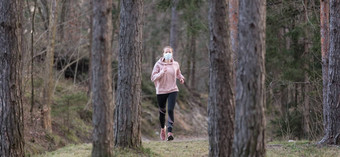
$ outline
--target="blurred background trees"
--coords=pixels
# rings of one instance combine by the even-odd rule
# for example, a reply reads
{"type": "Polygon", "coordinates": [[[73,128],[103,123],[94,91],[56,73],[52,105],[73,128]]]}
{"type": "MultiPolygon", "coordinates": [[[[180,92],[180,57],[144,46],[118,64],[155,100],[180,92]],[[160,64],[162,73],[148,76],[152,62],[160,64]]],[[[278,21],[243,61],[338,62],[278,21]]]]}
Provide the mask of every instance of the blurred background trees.
{"type": "Polygon", "coordinates": [[[267,119],[270,128],[267,133],[273,138],[275,137],[315,139],[322,134],[322,86],[320,40],[320,26],[319,9],[320,5],[319,1],[290,1],[268,0],[267,5],[266,49],[266,72],[267,100],[266,113],[268,114],[267,119]]]}
{"type": "MultiPolygon", "coordinates": [[[[32,118],[32,122],[25,121],[25,139],[30,153],[44,149],[50,150],[71,143],[91,141],[92,119],[91,86],[91,73],[90,66],[92,62],[90,56],[92,37],[92,7],[91,0],[56,0],[55,14],[56,26],[52,75],[47,74],[45,70],[49,46],[52,41],[50,35],[53,28],[51,20],[51,4],[52,0],[35,0],[26,0],[23,4],[23,36],[25,40],[31,39],[31,29],[34,25],[33,40],[33,54],[24,51],[22,58],[24,107],[25,112],[30,110],[31,104],[35,104],[32,109],[32,114],[25,114],[26,119],[32,118]],[[51,133],[41,127],[43,110],[38,107],[47,105],[44,100],[47,97],[40,94],[34,94],[34,101],[30,102],[32,93],[42,93],[43,89],[52,91],[51,108],[51,133]],[[43,83],[51,75],[52,86],[47,86],[43,83]],[[49,145],[43,146],[35,143],[49,141],[49,145]],[[32,16],[34,10],[36,11],[34,20],[32,16]],[[34,79],[31,81],[31,72],[34,79]]],[[[267,125],[267,140],[279,138],[288,139],[319,139],[323,134],[323,108],[322,63],[320,39],[320,0],[267,0],[266,29],[266,54],[265,67],[266,103],[265,110],[267,125]]],[[[141,64],[142,112],[142,138],[158,138],[157,131],[152,127],[157,127],[157,111],[154,86],[150,80],[150,74],[154,64],[162,54],[163,47],[171,44],[171,34],[175,38],[176,46],[174,54],[176,60],[180,63],[182,72],[186,79],[186,85],[179,85],[180,91],[176,114],[183,120],[178,122],[178,129],[184,134],[206,134],[207,127],[206,123],[209,82],[209,34],[208,15],[209,7],[208,2],[201,0],[145,0],[143,10],[143,37],[141,55],[142,60],[141,64]],[[176,20],[176,31],[172,31],[174,20],[176,20]],[[177,19],[172,15],[177,14],[177,19]]],[[[119,0],[113,0],[112,7],[112,66],[113,90],[117,90],[119,45],[119,19],[120,9],[119,0]]],[[[31,42],[24,42],[25,48],[31,48],[31,42]]],[[[229,15],[234,15],[238,11],[230,10],[229,15]]],[[[235,32],[235,25],[229,29],[235,32]]],[[[232,63],[236,65],[237,59],[232,63]]],[[[234,42],[232,46],[234,51],[234,42]]]]}

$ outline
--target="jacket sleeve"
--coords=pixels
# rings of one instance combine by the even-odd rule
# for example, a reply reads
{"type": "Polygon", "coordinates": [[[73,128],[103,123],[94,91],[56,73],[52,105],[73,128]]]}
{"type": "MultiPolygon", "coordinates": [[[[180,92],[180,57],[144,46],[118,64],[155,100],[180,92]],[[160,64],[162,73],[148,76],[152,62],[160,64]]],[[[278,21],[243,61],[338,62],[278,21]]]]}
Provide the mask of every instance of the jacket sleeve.
{"type": "Polygon", "coordinates": [[[185,79],[185,78],[181,73],[179,64],[178,63],[178,68],[176,74],[177,74],[176,78],[180,80],[181,79],[185,79]]]}
{"type": "Polygon", "coordinates": [[[164,71],[160,69],[160,66],[156,63],[153,69],[151,76],[151,81],[153,82],[162,77],[164,73],[164,71]]]}

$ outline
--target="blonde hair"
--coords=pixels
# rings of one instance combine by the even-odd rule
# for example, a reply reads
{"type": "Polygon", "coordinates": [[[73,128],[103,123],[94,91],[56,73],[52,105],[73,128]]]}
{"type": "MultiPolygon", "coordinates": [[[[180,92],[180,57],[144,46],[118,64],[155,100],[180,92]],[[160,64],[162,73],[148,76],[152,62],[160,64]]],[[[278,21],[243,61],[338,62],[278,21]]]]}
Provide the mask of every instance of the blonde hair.
{"type": "Polygon", "coordinates": [[[167,46],[163,48],[163,53],[165,49],[170,49],[170,50],[173,54],[173,48],[171,46],[167,46]]]}

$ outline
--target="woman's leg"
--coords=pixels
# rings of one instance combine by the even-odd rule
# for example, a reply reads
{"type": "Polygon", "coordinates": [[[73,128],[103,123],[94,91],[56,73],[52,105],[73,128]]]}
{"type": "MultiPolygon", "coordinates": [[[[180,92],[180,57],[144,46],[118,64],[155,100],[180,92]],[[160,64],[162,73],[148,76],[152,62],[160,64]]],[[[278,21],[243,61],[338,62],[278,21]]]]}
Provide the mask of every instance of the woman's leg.
{"type": "Polygon", "coordinates": [[[168,99],[168,132],[172,132],[173,125],[174,121],[174,106],[175,108],[177,93],[179,92],[172,92],[174,93],[170,93],[168,99]]]}
{"type": "Polygon", "coordinates": [[[158,96],[157,94],[157,98],[159,109],[159,117],[161,128],[164,128],[165,124],[165,120],[166,108],[166,101],[168,97],[169,94],[159,94],[158,96]]]}

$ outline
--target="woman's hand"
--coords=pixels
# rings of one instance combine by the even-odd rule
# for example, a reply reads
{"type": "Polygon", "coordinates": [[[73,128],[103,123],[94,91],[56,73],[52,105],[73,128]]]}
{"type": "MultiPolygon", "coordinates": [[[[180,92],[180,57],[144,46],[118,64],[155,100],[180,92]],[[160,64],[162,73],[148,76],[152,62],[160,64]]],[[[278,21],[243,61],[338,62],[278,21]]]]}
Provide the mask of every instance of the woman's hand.
{"type": "Polygon", "coordinates": [[[180,81],[181,84],[185,84],[183,83],[185,82],[183,78],[181,78],[180,81]]]}

